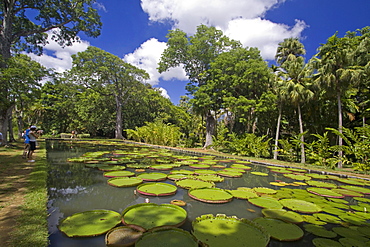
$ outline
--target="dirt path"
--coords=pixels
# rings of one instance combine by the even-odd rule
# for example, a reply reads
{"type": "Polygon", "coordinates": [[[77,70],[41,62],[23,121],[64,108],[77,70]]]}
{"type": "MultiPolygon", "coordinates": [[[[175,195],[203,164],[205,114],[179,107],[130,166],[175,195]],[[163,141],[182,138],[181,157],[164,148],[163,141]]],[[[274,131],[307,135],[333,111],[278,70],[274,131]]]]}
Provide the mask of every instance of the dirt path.
{"type": "Polygon", "coordinates": [[[33,163],[27,163],[21,156],[22,149],[18,147],[9,149],[1,148],[0,153],[0,243],[4,246],[9,246],[12,231],[16,226],[16,219],[20,214],[21,212],[18,207],[23,204],[26,191],[26,187],[27,179],[32,170],[33,163]]]}

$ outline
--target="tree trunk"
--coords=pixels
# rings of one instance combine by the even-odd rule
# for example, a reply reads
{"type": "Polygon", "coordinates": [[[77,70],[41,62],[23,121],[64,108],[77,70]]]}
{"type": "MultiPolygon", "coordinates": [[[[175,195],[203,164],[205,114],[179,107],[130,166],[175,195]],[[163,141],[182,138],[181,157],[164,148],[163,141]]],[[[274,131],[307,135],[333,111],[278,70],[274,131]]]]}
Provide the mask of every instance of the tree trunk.
{"type": "Polygon", "coordinates": [[[8,118],[8,128],[9,138],[8,136],[9,142],[14,142],[16,141],[14,137],[13,126],[12,121],[13,117],[11,116],[13,116],[12,111],[14,110],[11,110],[7,113],[9,113],[8,118]]]}
{"type": "Polygon", "coordinates": [[[122,130],[122,102],[118,95],[115,97],[116,103],[116,120],[115,137],[117,139],[123,139],[122,130]]]}
{"type": "Polygon", "coordinates": [[[305,163],[305,148],[304,144],[303,125],[300,106],[298,103],[298,111],[299,125],[301,137],[301,145],[300,143],[301,149],[301,162],[302,164],[305,163]]]}
{"type": "Polygon", "coordinates": [[[278,143],[280,130],[281,119],[282,105],[283,104],[279,104],[279,112],[277,124],[276,130],[275,141],[274,154],[273,159],[277,160],[278,156],[278,150],[277,152],[278,147],[278,143]]]}
{"type": "MultiPolygon", "coordinates": [[[[338,108],[338,129],[340,134],[344,133],[343,132],[343,126],[342,113],[341,100],[340,93],[338,90],[337,94],[338,108]]],[[[339,145],[340,149],[338,153],[338,156],[340,160],[338,163],[338,168],[342,168],[343,164],[341,160],[343,157],[343,152],[341,149],[343,145],[343,140],[341,136],[339,136],[338,143],[338,147],[339,145]]]]}
{"type": "Polygon", "coordinates": [[[205,144],[203,148],[206,148],[212,145],[213,144],[213,140],[212,140],[215,130],[216,121],[214,117],[210,111],[208,111],[208,113],[206,117],[206,139],[205,144]]]}

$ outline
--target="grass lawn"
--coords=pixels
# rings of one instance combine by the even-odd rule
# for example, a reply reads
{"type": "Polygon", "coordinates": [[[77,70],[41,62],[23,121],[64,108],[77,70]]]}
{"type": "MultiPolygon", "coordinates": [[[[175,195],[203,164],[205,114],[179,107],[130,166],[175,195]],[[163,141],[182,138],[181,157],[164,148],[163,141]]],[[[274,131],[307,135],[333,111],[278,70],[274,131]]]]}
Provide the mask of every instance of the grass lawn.
{"type": "Polygon", "coordinates": [[[35,153],[35,163],[29,163],[21,157],[23,149],[23,143],[14,143],[9,147],[0,146],[0,240],[3,246],[12,246],[17,247],[28,246],[35,246],[40,247],[48,245],[47,214],[46,207],[47,199],[46,178],[47,180],[46,164],[46,154],[44,142],[40,141],[40,147],[35,153]]]}

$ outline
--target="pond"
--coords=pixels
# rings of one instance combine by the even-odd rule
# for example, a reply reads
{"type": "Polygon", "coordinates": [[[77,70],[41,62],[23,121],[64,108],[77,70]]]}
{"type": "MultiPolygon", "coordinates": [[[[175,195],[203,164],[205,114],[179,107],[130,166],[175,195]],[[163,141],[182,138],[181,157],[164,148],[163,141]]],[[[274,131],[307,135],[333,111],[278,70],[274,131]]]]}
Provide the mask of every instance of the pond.
{"type": "MultiPolygon", "coordinates": [[[[187,203],[183,208],[187,211],[187,219],[180,228],[192,232],[192,222],[199,216],[209,214],[222,214],[250,220],[263,217],[262,211],[264,207],[246,199],[233,198],[229,203],[206,203],[188,196],[188,189],[178,187],[175,194],[166,196],[148,196],[137,192],[137,187],[114,187],[106,182],[111,178],[103,176],[105,172],[96,168],[96,162],[91,159],[87,162],[71,162],[85,154],[92,154],[102,151],[100,163],[121,158],[130,157],[135,161],[135,167],[124,169],[138,175],[143,173],[164,173],[168,175],[178,170],[187,170],[194,171],[205,170],[222,171],[221,166],[229,168],[234,164],[245,165],[241,160],[232,160],[221,157],[208,158],[201,155],[187,153],[171,152],[167,150],[140,145],[125,144],[116,142],[88,142],[47,140],[47,157],[49,165],[48,188],[49,199],[48,204],[49,217],[48,221],[50,234],[49,238],[51,247],[105,246],[105,234],[95,237],[89,237],[69,238],[57,228],[61,220],[76,213],[100,209],[110,210],[120,213],[130,206],[147,202],[159,204],[170,204],[174,200],[181,200],[187,203]],[[169,170],[161,170],[147,169],[148,165],[168,164],[168,158],[173,163],[182,164],[169,170]],[[189,159],[198,164],[210,164],[209,169],[195,168],[187,163],[189,159]],[[146,166],[144,172],[137,168],[146,166]],[[141,165],[136,162],[142,161],[141,165]]],[[[273,194],[258,193],[259,197],[273,197],[279,200],[286,198],[296,198],[320,205],[324,209],[319,213],[302,215],[307,216],[303,222],[296,225],[305,231],[302,239],[295,241],[283,242],[271,239],[268,246],[314,246],[312,240],[316,238],[328,237],[312,230],[308,226],[324,226],[330,232],[341,232],[330,237],[332,240],[344,243],[349,240],[346,233],[341,233],[342,228],[358,231],[362,242],[366,242],[370,236],[366,207],[370,201],[367,189],[369,182],[355,179],[347,179],[319,174],[309,171],[276,169],[270,166],[255,164],[246,164],[251,170],[245,170],[240,177],[222,176],[223,181],[214,183],[216,187],[226,190],[235,190],[239,188],[268,188],[274,190],[273,194]],[[340,197],[325,195],[329,190],[325,188],[326,183],[331,183],[339,191],[347,195],[340,197]],[[354,187],[365,189],[355,194],[349,193],[354,187]],[[307,192],[306,188],[313,188],[311,192],[307,192]]],[[[166,179],[163,183],[176,185],[176,180],[166,179]]],[[[126,167],[132,164],[126,160],[126,167]]]]}

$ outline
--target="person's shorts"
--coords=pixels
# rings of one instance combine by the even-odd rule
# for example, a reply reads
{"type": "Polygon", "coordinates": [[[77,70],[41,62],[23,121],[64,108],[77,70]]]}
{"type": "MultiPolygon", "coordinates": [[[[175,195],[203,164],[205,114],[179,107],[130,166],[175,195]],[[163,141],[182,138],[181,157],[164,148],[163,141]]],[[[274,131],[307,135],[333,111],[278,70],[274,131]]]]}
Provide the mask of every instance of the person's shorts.
{"type": "Polygon", "coordinates": [[[30,141],[29,144],[30,145],[29,150],[32,151],[36,150],[36,142],[34,142],[30,141]]]}

